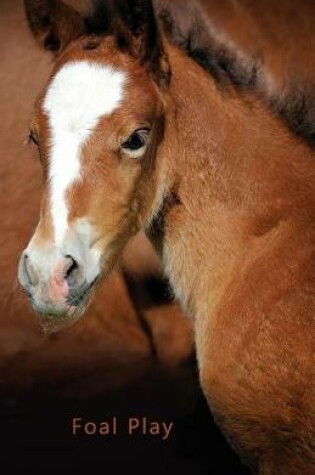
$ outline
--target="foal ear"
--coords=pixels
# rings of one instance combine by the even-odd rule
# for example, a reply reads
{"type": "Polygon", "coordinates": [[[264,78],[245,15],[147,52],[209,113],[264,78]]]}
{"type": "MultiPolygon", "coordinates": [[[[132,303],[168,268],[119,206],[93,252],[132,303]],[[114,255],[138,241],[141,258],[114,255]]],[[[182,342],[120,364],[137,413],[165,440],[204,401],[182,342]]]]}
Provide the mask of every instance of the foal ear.
{"type": "Polygon", "coordinates": [[[116,36],[119,46],[126,49],[144,65],[160,86],[165,86],[169,83],[170,75],[170,70],[167,55],[164,50],[161,36],[155,16],[151,0],[116,0],[116,5],[117,13],[115,31],[116,36]]]}
{"type": "Polygon", "coordinates": [[[65,48],[71,41],[76,39],[85,32],[84,20],[79,13],[70,6],[58,0],[24,0],[26,16],[31,30],[39,43],[47,50],[53,51],[57,54],[65,48]]]}

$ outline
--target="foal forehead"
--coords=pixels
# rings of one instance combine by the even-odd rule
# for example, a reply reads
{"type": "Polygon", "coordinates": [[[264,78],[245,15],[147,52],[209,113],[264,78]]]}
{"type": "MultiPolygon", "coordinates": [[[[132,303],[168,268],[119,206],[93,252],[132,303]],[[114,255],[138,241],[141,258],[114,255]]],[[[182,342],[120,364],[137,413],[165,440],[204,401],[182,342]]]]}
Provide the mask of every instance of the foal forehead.
{"type": "Polygon", "coordinates": [[[110,114],[120,106],[124,96],[124,88],[127,78],[126,73],[110,65],[102,64],[95,62],[82,60],[69,62],[62,66],[52,79],[45,94],[43,104],[43,109],[48,115],[50,120],[50,124],[54,129],[84,134],[90,132],[97,122],[99,118],[110,114]]]}

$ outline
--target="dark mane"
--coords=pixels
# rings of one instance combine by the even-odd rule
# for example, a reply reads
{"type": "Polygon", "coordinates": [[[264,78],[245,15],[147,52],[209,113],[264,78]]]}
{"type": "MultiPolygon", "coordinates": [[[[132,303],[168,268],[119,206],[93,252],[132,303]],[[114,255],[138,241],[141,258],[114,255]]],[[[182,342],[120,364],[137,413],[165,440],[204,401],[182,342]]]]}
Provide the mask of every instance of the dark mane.
{"type": "Polygon", "coordinates": [[[291,80],[289,89],[278,91],[270,95],[265,87],[264,66],[262,58],[256,58],[248,56],[237,50],[232,50],[230,45],[220,43],[207,25],[194,10],[187,11],[186,15],[190,16],[189,21],[184,24],[181,16],[177,14],[176,9],[164,8],[157,12],[163,29],[171,42],[181,48],[195,61],[212,76],[219,87],[225,88],[231,86],[244,90],[249,90],[253,92],[278,116],[284,121],[291,131],[311,145],[315,147],[315,85],[305,85],[298,78],[291,80]]]}
{"type": "MultiPolygon", "coordinates": [[[[163,8],[159,13],[159,17],[164,31],[172,43],[178,46],[182,49],[201,66],[212,75],[218,85],[226,86],[232,84],[244,88],[254,88],[257,82],[259,67],[259,61],[243,57],[239,57],[237,52],[229,50],[225,45],[219,43],[212,35],[201,19],[196,16],[191,17],[189,23],[185,25],[181,24],[180,19],[175,13],[163,8]]],[[[192,14],[188,10],[187,15],[192,14]]]]}
{"type": "Polygon", "coordinates": [[[287,125],[295,134],[303,139],[312,146],[315,147],[315,85],[307,86],[302,86],[300,81],[297,80],[292,82],[289,92],[277,95],[269,99],[269,104],[274,111],[287,125]]]}

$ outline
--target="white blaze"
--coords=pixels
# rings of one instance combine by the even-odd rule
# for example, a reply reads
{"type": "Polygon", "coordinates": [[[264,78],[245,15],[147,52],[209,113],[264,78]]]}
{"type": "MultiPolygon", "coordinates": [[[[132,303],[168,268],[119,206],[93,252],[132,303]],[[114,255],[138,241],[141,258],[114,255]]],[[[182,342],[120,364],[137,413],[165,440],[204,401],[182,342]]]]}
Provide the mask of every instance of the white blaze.
{"type": "Polygon", "coordinates": [[[51,196],[51,207],[55,241],[57,245],[61,244],[68,226],[68,212],[66,200],[66,192],[73,183],[80,179],[80,154],[82,147],[94,130],[100,118],[111,114],[120,104],[123,98],[123,88],[126,76],[123,72],[116,70],[112,67],[88,61],[77,61],[68,63],[60,69],[50,84],[44,102],[44,110],[48,116],[51,133],[51,148],[49,154],[49,176],[51,196]]]}

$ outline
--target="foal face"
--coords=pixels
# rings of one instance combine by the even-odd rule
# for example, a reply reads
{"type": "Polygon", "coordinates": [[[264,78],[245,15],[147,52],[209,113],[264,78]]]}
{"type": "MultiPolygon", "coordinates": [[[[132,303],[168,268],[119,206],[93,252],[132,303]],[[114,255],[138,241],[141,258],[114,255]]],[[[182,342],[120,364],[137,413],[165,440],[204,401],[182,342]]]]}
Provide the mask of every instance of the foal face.
{"type": "Polygon", "coordinates": [[[42,313],[52,315],[80,315],[85,308],[90,291],[101,275],[109,271],[126,243],[139,229],[150,212],[154,199],[154,169],[157,147],[162,137],[163,111],[162,101],[158,90],[144,68],[130,56],[117,50],[110,37],[105,39],[94,50],[86,49],[85,40],[79,40],[64,52],[59,58],[47,87],[36,103],[29,136],[37,144],[44,173],[45,184],[39,222],[36,230],[21,258],[19,268],[19,279],[29,295],[35,309],[42,313]]]}

